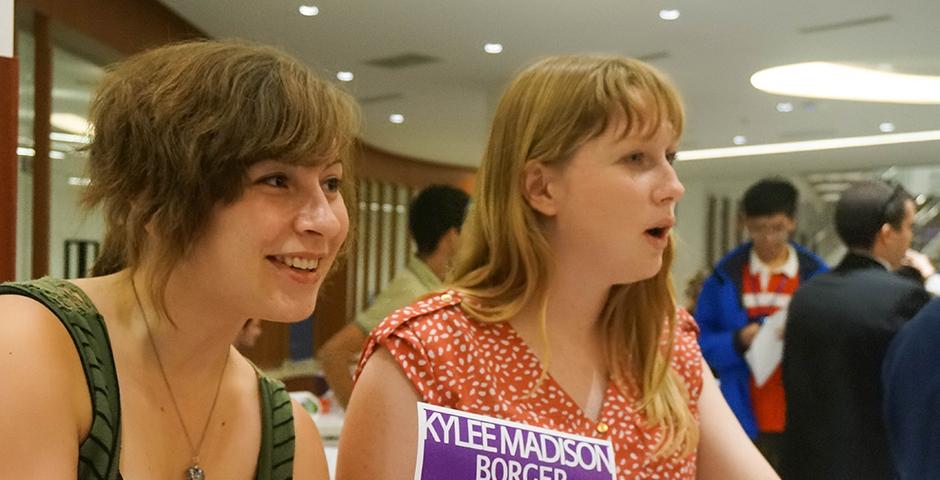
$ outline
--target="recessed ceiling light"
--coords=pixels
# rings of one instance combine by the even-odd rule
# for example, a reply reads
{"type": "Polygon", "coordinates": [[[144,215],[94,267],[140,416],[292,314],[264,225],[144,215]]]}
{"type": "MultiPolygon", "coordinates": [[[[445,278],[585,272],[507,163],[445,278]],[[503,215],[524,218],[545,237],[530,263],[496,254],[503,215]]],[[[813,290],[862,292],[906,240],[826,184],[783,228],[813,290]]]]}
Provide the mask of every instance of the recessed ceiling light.
{"type": "Polygon", "coordinates": [[[889,122],[884,122],[879,125],[879,130],[884,133],[890,133],[895,131],[895,126],[893,123],[889,122]]]}
{"type": "Polygon", "coordinates": [[[355,75],[351,72],[347,71],[339,71],[336,75],[337,79],[344,82],[348,82],[353,80],[355,75]]]}
{"type": "Polygon", "coordinates": [[[894,103],[923,104],[940,104],[940,76],[932,76],[903,74],[825,62],[808,62],[774,67],[759,71],[751,76],[751,84],[757,89],[774,94],[803,97],[894,103]]]}
{"type": "Polygon", "coordinates": [[[776,104],[776,109],[778,112],[785,113],[789,113],[793,111],[794,107],[792,103],[790,102],[780,102],[776,104]]]}
{"type": "Polygon", "coordinates": [[[679,18],[680,14],[679,10],[675,9],[664,9],[659,12],[659,17],[664,20],[675,20],[679,18]]]}
{"type": "Polygon", "coordinates": [[[301,15],[306,16],[315,16],[319,14],[319,7],[312,5],[301,5],[298,10],[301,15]]]}
{"type": "Polygon", "coordinates": [[[677,155],[678,161],[698,160],[718,158],[727,158],[798,152],[817,151],[848,148],[935,141],[940,141],[940,130],[884,134],[856,137],[848,137],[768,144],[681,151],[677,155]]]}
{"type": "Polygon", "coordinates": [[[396,114],[392,114],[388,117],[390,122],[395,124],[399,124],[403,123],[405,119],[403,115],[398,113],[394,113],[396,114]]]}
{"type": "Polygon", "coordinates": [[[927,197],[923,194],[919,194],[915,199],[915,203],[919,206],[923,205],[926,201],[927,197]]]}
{"type": "Polygon", "coordinates": [[[732,140],[735,145],[743,145],[747,143],[747,139],[745,136],[741,135],[736,135],[738,136],[734,136],[732,140]]]}
{"type": "Polygon", "coordinates": [[[486,43],[483,48],[486,53],[495,54],[500,54],[503,50],[503,45],[499,43],[486,43]]]}

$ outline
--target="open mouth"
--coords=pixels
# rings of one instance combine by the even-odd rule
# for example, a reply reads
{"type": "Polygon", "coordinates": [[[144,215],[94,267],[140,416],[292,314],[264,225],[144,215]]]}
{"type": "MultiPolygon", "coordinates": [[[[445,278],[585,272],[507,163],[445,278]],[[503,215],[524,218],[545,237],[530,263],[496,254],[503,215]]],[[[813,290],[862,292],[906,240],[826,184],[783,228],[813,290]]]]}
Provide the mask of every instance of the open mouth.
{"type": "Polygon", "coordinates": [[[668,227],[654,227],[656,228],[646,229],[645,233],[656,238],[660,239],[664,239],[667,237],[669,229],[668,227]]]}
{"type": "Polygon", "coordinates": [[[277,256],[269,256],[268,259],[286,266],[296,271],[303,272],[312,272],[316,271],[319,263],[319,259],[308,259],[299,257],[277,256]]]}

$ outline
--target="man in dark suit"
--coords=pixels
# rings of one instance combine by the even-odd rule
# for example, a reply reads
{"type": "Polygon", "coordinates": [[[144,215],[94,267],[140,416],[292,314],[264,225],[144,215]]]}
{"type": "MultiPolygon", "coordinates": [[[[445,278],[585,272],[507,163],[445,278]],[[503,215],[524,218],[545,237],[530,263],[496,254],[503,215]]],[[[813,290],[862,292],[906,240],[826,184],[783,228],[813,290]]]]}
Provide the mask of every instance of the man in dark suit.
{"type": "Polygon", "coordinates": [[[894,470],[888,448],[882,413],[881,365],[889,343],[900,327],[926,304],[930,298],[923,285],[892,272],[900,266],[911,244],[915,207],[911,196],[899,187],[893,189],[883,182],[870,181],[857,184],[843,193],[836,207],[835,220],[836,230],[850,251],[832,272],[817,276],[796,292],[790,305],[785,333],[783,380],[787,403],[787,414],[782,475],[787,480],[894,479],[894,470]]]}

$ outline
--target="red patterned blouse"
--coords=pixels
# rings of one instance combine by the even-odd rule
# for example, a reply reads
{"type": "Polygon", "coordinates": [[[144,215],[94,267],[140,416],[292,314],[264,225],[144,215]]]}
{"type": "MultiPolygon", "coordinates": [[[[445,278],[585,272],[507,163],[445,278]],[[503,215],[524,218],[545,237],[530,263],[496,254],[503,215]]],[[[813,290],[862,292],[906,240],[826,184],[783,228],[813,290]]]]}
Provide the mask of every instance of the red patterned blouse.
{"type": "MultiPolygon", "coordinates": [[[[425,402],[442,406],[579,435],[609,439],[613,443],[619,479],[695,479],[697,456],[676,454],[665,458],[656,458],[651,454],[659,439],[659,429],[647,429],[635,393],[623,392],[610,381],[597,421],[589,418],[549,374],[534,395],[530,395],[542,372],[541,362],[507,322],[485,323],[470,319],[459,306],[461,299],[457,292],[448,291],[421,300],[390,315],[372,332],[357,368],[357,377],[370,356],[381,346],[387,349],[425,402]]],[[[684,310],[678,311],[676,340],[672,352],[671,365],[685,382],[691,397],[691,410],[698,417],[698,401],[702,387],[702,357],[697,341],[698,329],[692,317],[684,310]]]]}

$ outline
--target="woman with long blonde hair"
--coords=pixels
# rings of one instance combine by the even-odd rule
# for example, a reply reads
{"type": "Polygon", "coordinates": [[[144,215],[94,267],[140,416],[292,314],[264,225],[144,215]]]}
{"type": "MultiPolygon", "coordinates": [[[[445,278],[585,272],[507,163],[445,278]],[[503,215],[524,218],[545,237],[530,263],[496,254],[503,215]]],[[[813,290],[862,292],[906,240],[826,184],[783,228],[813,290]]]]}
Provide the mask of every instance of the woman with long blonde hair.
{"type": "Polygon", "coordinates": [[[643,62],[614,56],[569,55],[547,58],[527,68],[512,82],[498,107],[479,174],[475,202],[462,235],[462,245],[448,282],[449,289],[392,314],[370,335],[340,441],[339,479],[412,479],[418,435],[415,403],[419,401],[589,437],[611,440],[618,478],[678,478],[751,479],[777,478],[734,420],[702,359],[693,318],[675,306],[669,271],[673,255],[674,208],[685,191],[672,166],[683,127],[683,111],[677,93],[664,76],[643,62]]]}

